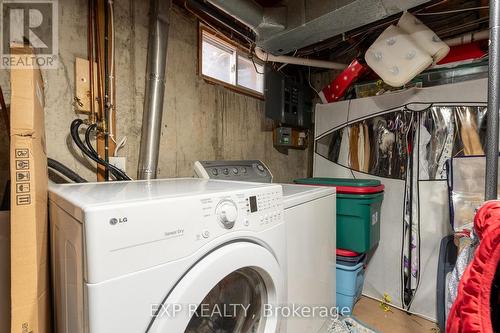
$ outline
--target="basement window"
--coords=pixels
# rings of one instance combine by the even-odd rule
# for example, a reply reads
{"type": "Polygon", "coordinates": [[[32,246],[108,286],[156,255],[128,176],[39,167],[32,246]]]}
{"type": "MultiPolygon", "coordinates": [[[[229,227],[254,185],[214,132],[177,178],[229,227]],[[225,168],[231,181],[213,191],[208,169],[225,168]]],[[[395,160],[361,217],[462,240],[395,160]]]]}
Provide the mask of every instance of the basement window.
{"type": "Polygon", "coordinates": [[[244,48],[225,38],[218,36],[213,32],[204,27],[200,27],[200,41],[200,71],[201,75],[205,80],[216,83],[237,91],[257,97],[262,98],[264,89],[264,66],[262,62],[248,57],[248,52],[244,48]]]}

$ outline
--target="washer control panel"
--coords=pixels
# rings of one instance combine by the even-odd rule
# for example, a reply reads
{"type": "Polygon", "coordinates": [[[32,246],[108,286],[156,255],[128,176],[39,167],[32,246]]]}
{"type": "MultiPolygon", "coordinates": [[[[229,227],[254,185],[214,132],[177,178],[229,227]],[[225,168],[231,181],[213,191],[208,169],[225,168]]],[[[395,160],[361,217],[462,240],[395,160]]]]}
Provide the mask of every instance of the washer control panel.
{"type": "Polygon", "coordinates": [[[196,161],[194,167],[195,177],[209,179],[229,180],[244,181],[266,183],[272,183],[272,175],[268,167],[261,160],[240,160],[236,161],[196,161]]]}
{"type": "Polygon", "coordinates": [[[283,210],[283,200],[281,188],[273,186],[263,191],[262,190],[242,193],[238,193],[225,196],[201,199],[203,218],[197,237],[198,240],[209,240],[230,231],[240,231],[244,230],[257,231],[261,231],[283,222],[284,215],[283,210]]]}
{"type": "Polygon", "coordinates": [[[216,208],[216,215],[219,221],[225,229],[229,229],[233,228],[238,216],[238,208],[236,203],[231,200],[223,200],[219,202],[216,208]]]}

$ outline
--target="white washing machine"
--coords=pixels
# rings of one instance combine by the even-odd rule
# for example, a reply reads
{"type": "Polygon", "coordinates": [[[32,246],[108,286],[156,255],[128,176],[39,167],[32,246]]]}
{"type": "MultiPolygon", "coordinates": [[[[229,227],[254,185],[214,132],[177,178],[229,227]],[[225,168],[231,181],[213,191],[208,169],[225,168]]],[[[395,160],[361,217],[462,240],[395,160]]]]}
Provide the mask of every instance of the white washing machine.
{"type": "Polygon", "coordinates": [[[50,210],[53,274],[57,332],[73,333],[146,332],[164,333],[191,332],[277,332],[283,323],[278,315],[266,314],[264,308],[286,304],[286,236],[281,185],[206,180],[189,178],[165,180],[57,185],[50,186],[50,210]]]}
{"type": "MultiPolygon", "coordinates": [[[[285,214],[287,249],[287,286],[288,304],[313,308],[335,306],[336,218],[336,188],[285,184],[280,184],[283,188],[283,198],[285,214]]],[[[194,165],[195,177],[209,179],[244,180],[244,181],[268,183],[272,181],[272,174],[265,164],[257,160],[242,160],[238,161],[197,161],[194,165]]],[[[317,314],[306,318],[298,316],[287,318],[287,333],[319,332],[327,319],[317,314]]]]}

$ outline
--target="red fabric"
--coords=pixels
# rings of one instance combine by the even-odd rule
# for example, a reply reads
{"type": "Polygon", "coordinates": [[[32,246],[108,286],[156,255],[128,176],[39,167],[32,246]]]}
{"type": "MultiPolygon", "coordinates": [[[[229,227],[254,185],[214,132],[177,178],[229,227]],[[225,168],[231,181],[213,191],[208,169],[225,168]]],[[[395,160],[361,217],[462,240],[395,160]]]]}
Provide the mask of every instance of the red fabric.
{"type": "Polygon", "coordinates": [[[447,322],[446,332],[449,333],[493,333],[490,309],[490,299],[491,289],[497,267],[500,261],[500,201],[496,200],[486,202],[478,211],[475,217],[474,226],[476,232],[480,240],[480,244],[477,249],[473,259],[467,268],[459,284],[458,291],[458,295],[451,309],[447,322]]]}
{"type": "Polygon", "coordinates": [[[475,42],[468,44],[460,45],[451,47],[449,52],[447,56],[437,63],[439,65],[473,59],[478,59],[483,57],[488,53],[481,48],[481,42],[475,42]]]}
{"type": "Polygon", "coordinates": [[[347,68],[340,73],[329,85],[322,90],[323,98],[322,99],[324,103],[329,103],[337,101],[342,98],[343,98],[348,89],[354,84],[358,78],[368,70],[368,66],[363,64],[359,63],[357,59],[354,59],[347,68]]]}

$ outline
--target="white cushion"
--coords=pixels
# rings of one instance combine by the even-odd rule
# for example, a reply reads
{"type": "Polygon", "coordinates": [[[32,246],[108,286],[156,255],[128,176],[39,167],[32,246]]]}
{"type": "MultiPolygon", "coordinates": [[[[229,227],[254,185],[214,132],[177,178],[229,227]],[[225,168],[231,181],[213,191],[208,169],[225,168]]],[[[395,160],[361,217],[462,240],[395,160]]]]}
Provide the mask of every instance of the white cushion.
{"type": "Polygon", "coordinates": [[[432,58],[428,53],[418,46],[412,38],[398,27],[391,25],[384,31],[370,47],[365,54],[365,59],[369,67],[375,71],[383,80],[387,84],[394,87],[400,87],[407,83],[434,62],[432,58]]]}
{"type": "Polygon", "coordinates": [[[450,50],[449,46],[445,43],[430,29],[417,18],[408,12],[405,12],[400,19],[398,23],[399,28],[411,36],[419,46],[433,57],[435,64],[441,60],[448,54],[450,50]]]}

